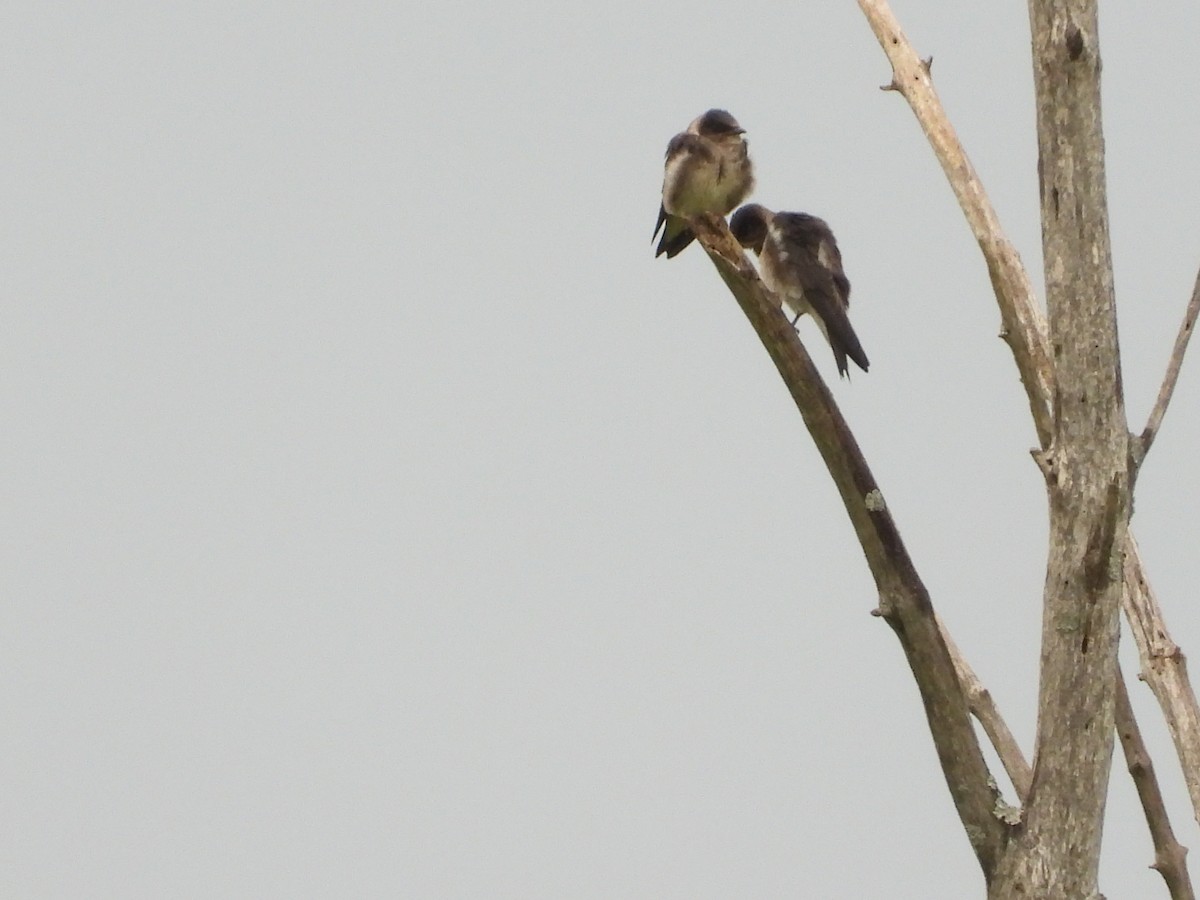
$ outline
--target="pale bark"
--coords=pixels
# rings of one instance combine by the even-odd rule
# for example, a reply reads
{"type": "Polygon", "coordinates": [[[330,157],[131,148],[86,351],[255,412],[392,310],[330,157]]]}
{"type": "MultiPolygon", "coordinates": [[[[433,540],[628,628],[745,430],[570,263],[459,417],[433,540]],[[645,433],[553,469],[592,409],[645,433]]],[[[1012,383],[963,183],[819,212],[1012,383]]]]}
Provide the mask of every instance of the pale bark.
{"type": "Polygon", "coordinates": [[[944,111],[931,80],[929,65],[920,58],[902,31],[886,0],[857,0],[892,66],[894,79],[883,88],[898,91],[910,105],[943,170],[985,258],[1003,322],[1002,334],[1015,356],[1041,447],[1048,446],[1052,429],[1050,401],[1053,370],[1045,335],[1045,324],[1028,275],[1013,244],[1007,239],[983,186],[944,111]]]}
{"type": "MultiPolygon", "coordinates": [[[[1127,620],[1139,651],[1142,679],[1148,684],[1159,704],[1180,759],[1194,814],[1200,822],[1200,717],[1196,698],[1188,674],[1186,656],[1171,637],[1154,594],[1142,575],[1140,566],[1127,565],[1124,572],[1125,586],[1123,601],[1127,620]]],[[[1138,548],[1131,534],[1127,541],[1127,554],[1137,556],[1138,548]]]]}
{"type": "Polygon", "coordinates": [[[1050,497],[1052,541],[1047,571],[1036,761],[1024,822],[991,885],[992,896],[1094,897],[1113,734],[1112,727],[1122,559],[1129,506],[1128,433],[1123,410],[1105,199],[1103,139],[1100,126],[1099,53],[1095,3],[1078,0],[1031,0],[1048,307],[1053,361],[1023,267],[1003,235],[974,172],[937,102],[926,67],[908,44],[884,2],[858,0],[893,65],[893,84],[909,101],[944,168],[983,251],[1043,450],[1039,457],[1050,497]]]}
{"type": "Polygon", "coordinates": [[[1003,859],[991,888],[994,897],[1028,896],[1072,900],[1097,896],[1100,846],[1112,755],[1123,554],[1129,506],[1128,435],[1123,403],[1107,215],[1104,146],[1101,123],[1099,43],[1095,0],[1030,0],[1037,112],[1043,245],[1050,340],[1055,367],[1052,442],[1039,461],[1046,477],[1050,511],[1050,544],[1044,600],[1038,725],[1033,781],[1020,832],[1003,859]]]}
{"type": "Polygon", "coordinates": [[[1198,272],[1196,282],[1175,342],[1162,385],[1146,426],[1137,441],[1134,455],[1135,465],[1139,467],[1147,454],[1159,430],[1176,385],[1184,356],[1193,331],[1197,316],[1200,312],[1200,272],[1198,272]]]}
{"type": "MultiPolygon", "coordinates": [[[[927,72],[884,0],[858,0],[894,71],[892,84],[902,93],[929,139],[984,254],[1013,355],[1027,392],[1050,383],[1039,360],[1049,358],[1045,322],[1033,301],[1024,272],[998,280],[996,272],[1007,272],[1020,263],[1000,228],[978,180],[940,105],[927,72]]],[[[1200,710],[1188,680],[1184,656],[1169,635],[1151,591],[1136,543],[1129,532],[1124,558],[1125,609],[1142,661],[1142,677],[1150,684],[1166,718],[1188,786],[1196,820],[1200,823],[1200,710]]],[[[1131,455],[1137,464],[1157,431],[1200,301],[1200,278],[1184,319],[1160,400],[1141,438],[1131,440],[1131,455]]],[[[1047,390],[1043,398],[1028,398],[1041,445],[1046,447],[1049,433],[1043,423],[1050,396],[1047,390]]]]}
{"type": "Polygon", "coordinates": [[[1133,779],[1143,807],[1155,850],[1155,859],[1152,865],[1162,876],[1172,900],[1196,900],[1186,865],[1187,850],[1176,840],[1150,756],[1142,738],[1132,707],[1123,675],[1119,671],[1116,686],[1116,725],[1128,769],[1133,779]]]}
{"type": "Polygon", "coordinates": [[[939,620],[939,625],[966,694],[969,710],[980,724],[1003,764],[1016,793],[1018,802],[1023,803],[1028,795],[1032,779],[1032,770],[1011,731],[997,708],[990,692],[982,683],[959,649],[943,623],[939,620]]]}

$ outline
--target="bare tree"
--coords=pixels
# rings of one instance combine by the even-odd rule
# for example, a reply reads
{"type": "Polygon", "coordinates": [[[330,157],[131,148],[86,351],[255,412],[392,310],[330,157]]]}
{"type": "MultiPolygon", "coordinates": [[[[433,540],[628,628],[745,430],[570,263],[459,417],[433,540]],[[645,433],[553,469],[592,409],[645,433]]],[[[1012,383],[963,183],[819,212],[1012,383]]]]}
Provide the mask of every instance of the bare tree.
{"type": "Polygon", "coordinates": [[[1194,897],[1184,861],[1186,852],[1174,838],[1118,666],[1117,651],[1122,607],[1138,646],[1143,671],[1166,717],[1200,821],[1200,718],[1182,654],[1169,636],[1128,527],[1137,473],[1160,427],[1200,304],[1199,275],[1153,413],[1141,434],[1132,435],[1125,417],[1109,239],[1101,110],[1097,0],[1029,0],[1036,96],[1046,304],[1043,316],[1026,273],[933,90],[930,61],[918,58],[884,0],[858,0],[893,69],[889,89],[905,97],[929,139],[982,250],[1001,314],[1005,337],[1021,376],[1039,443],[1032,455],[1045,480],[1050,516],[1050,541],[1044,593],[1037,731],[1030,766],[989,696],[945,632],[856,441],[790,324],[721,220],[705,217],[694,222],[697,235],[759,336],[786,384],[840,492],[880,594],[877,612],[896,632],[918,686],[946,782],[982,870],[990,898],[1097,899],[1102,826],[1117,732],[1146,814],[1167,892],[1174,899],[1194,897]],[[1017,807],[1005,803],[989,770],[970,717],[979,720],[1019,795],[1017,807]]]}

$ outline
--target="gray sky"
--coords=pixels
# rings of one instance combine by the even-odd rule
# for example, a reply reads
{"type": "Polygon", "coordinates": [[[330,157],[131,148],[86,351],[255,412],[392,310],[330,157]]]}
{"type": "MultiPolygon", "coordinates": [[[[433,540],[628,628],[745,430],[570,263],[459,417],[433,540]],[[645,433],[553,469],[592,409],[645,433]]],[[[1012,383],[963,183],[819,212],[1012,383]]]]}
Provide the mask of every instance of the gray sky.
{"type": "MultiPolygon", "coordinates": [[[[0,593],[0,787],[5,797],[0,894],[13,897],[853,898],[982,896],[982,881],[942,780],[913,683],[893,634],[872,616],[874,589],[835,490],[767,357],[700,249],[655,261],[651,240],[667,139],[708,106],[728,107],[748,130],[763,204],[825,216],[841,243],[870,372],[834,386],[940,612],[1029,751],[1034,722],[1046,513],[1029,420],[981,259],[939,169],[900,96],[878,91],[891,72],[855,3],[523,4],[272,4],[10,4],[0,40],[3,328],[0,332],[0,593]]],[[[1112,227],[1130,424],[1143,426],[1200,260],[1198,8],[1176,0],[1161,4],[1105,3],[1101,20],[1112,227]]],[[[1040,263],[1031,75],[1024,4],[897,3],[895,10],[921,53],[935,55],[934,80],[1010,234],[1030,267],[1040,263]]],[[[1199,363],[1191,359],[1139,487],[1135,530],[1174,635],[1187,652],[1200,649],[1196,532],[1199,363]]],[[[1128,776],[1115,772],[1102,881],[1110,898],[1163,896],[1128,776]]],[[[1133,686],[1183,843],[1200,846],[1165,733],[1145,686],[1133,686]]],[[[826,378],[835,375],[832,356],[810,323],[800,329],[826,378]]]]}

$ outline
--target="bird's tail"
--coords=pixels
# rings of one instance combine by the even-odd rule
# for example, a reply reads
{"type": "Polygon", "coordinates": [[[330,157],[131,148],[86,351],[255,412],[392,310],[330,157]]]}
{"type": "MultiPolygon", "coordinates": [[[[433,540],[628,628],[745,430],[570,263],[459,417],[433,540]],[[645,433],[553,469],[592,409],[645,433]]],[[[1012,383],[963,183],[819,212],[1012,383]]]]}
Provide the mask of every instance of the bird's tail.
{"type": "Polygon", "coordinates": [[[658,236],[660,229],[663,234],[655,253],[656,258],[664,254],[669,258],[673,258],[694,240],[695,236],[684,220],[678,217],[668,215],[664,207],[660,206],[660,213],[652,236],[652,240],[658,236]]]}
{"type": "Polygon", "coordinates": [[[825,312],[825,316],[815,313],[813,317],[832,348],[840,377],[848,376],[848,358],[865,372],[869,369],[869,361],[844,309],[835,300],[825,312]]]}

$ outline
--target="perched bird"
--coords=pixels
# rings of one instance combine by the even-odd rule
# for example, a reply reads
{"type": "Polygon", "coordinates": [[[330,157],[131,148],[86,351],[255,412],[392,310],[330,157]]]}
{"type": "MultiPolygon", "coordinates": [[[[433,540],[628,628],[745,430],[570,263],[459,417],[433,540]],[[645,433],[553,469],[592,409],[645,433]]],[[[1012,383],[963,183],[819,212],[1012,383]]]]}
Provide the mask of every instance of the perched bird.
{"type": "Polygon", "coordinates": [[[811,313],[832,348],[840,375],[848,374],[847,356],[864,371],[868,370],[869,361],[848,318],[850,284],[843,271],[841,255],[829,226],[820,218],[804,213],[782,212],[774,213],[758,204],[749,204],[738,210],[730,221],[731,231],[742,246],[753,250],[759,257],[763,281],[795,314],[793,325],[804,313],[811,313]]]}
{"type": "Polygon", "coordinates": [[[664,232],[654,255],[672,258],[693,241],[695,236],[688,225],[688,219],[701,213],[716,213],[724,216],[737,207],[753,190],[754,178],[743,129],[729,112],[712,108],[695,119],[686,131],[673,137],[667,148],[661,207],[653,238],[664,232]]]}

